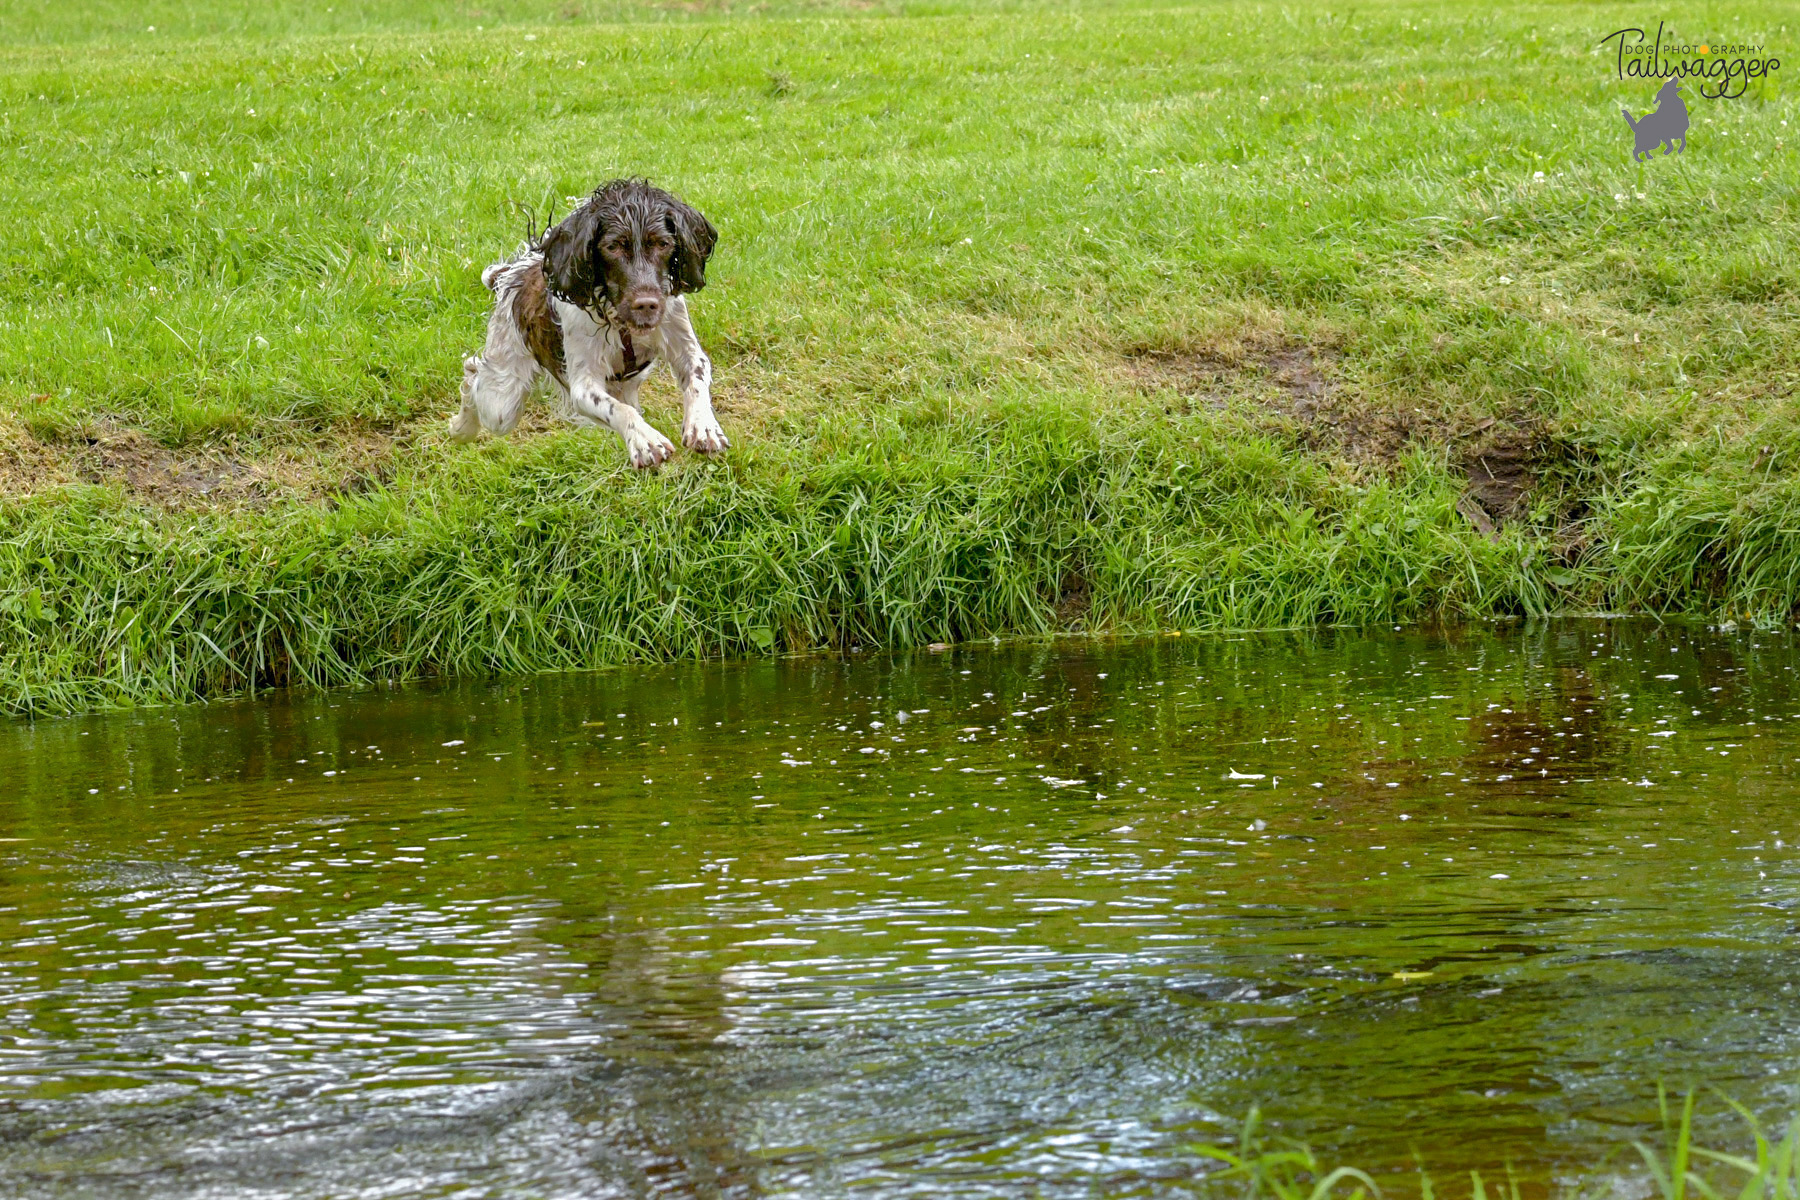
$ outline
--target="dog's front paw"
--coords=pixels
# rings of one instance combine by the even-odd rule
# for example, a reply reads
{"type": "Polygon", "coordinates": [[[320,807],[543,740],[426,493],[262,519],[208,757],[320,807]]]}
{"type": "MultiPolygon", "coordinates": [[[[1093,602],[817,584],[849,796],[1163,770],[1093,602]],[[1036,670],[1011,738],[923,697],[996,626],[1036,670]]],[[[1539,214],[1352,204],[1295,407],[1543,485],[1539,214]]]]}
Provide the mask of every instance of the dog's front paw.
{"type": "Polygon", "coordinates": [[[709,414],[691,418],[684,423],[683,434],[683,443],[690,449],[709,455],[719,454],[729,448],[729,442],[716,420],[709,414]]]}
{"type": "Polygon", "coordinates": [[[673,456],[675,449],[674,444],[665,436],[647,424],[640,422],[624,437],[632,465],[640,469],[658,466],[673,456]]]}

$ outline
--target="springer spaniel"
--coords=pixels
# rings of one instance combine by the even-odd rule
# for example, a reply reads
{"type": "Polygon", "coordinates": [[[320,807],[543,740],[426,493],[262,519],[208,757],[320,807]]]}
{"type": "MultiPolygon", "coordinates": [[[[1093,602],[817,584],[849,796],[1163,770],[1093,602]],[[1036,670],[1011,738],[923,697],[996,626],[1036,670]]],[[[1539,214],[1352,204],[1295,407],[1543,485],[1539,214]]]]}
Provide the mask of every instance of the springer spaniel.
{"type": "Polygon", "coordinates": [[[563,401],[562,414],[580,424],[606,426],[622,436],[634,467],[655,467],[674,453],[673,443],[644,420],[636,403],[640,385],[658,358],[667,358],[683,394],[683,443],[705,454],[720,453],[729,446],[710,404],[711,364],[691,328],[684,294],[705,287],[704,269],[718,232],[698,210],[644,180],[624,179],[605,183],[567,217],[516,258],[487,267],[481,280],[496,296],[482,355],[465,359],[460,411],[450,420],[450,433],[458,441],[472,441],[483,427],[497,435],[507,435],[520,419],[524,398],[541,371],[552,378],[563,401]]]}

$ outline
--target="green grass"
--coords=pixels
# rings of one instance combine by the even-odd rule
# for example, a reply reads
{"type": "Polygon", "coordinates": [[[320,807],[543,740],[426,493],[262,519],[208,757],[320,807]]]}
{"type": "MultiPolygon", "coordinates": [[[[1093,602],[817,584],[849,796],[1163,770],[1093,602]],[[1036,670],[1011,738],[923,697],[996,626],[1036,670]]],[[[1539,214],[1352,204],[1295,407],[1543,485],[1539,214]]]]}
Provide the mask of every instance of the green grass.
{"type": "MultiPolygon", "coordinates": [[[[1619,106],[1648,107],[1647,89],[1613,80],[1594,43],[1629,20],[1618,6],[916,3],[684,5],[397,0],[321,5],[14,4],[0,18],[0,228],[0,702],[19,712],[195,697],[260,682],[353,680],[1027,632],[1462,617],[1597,606],[1787,617],[1800,598],[1795,401],[1800,236],[1782,74],[1737,102],[1698,102],[1688,154],[1634,166],[1619,106]],[[479,268],[516,246],[526,219],[623,172],[650,174],[701,205],[724,234],[695,318],[716,360],[731,459],[631,477],[612,439],[560,431],[467,451],[439,435],[484,316],[479,268]],[[88,439],[141,429],[180,455],[226,454],[242,464],[315,456],[315,480],[246,502],[161,504],[78,462],[88,439]],[[1455,511],[1469,448],[1500,436],[1534,447],[1532,512],[1488,541],[1455,511]],[[1333,426],[1307,424],[1254,365],[1280,346],[1315,346],[1336,383],[1333,426]],[[341,446],[378,432],[398,444],[367,490],[337,488],[341,446]],[[1334,429],[1410,429],[1413,447],[1393,458],[1334,442],[1334,429]],[[1171,363],[1226,365],[1203,395],[1171,363]]],[[[1800,21],[1795,4],[1712,4],[1705,30],[1783,50],[1800,21]]],[[[653,389],[650,418],[669,428],[673,393],[653,389]]]]}
{"type": "MultiPolygon", "coordinates": [[[[1753,1114],[1732,1100],[1722,1099],[1746,1123],[1750,1143],[1746,1152],[1709,1149],[1695,1144],[1696,1093],[1689,1091],[1674,1111],[1664,1090],[1658,1087],[1661,1145],[1635,1141],[1628,1147],[1636,1158],[1637,1178],[1628,1183],[1619,1177],[1633,1165],[1609,1160],[1595,1166],[1589,1175],[1554,1190],[1578,1199],[1626,1194],[1674,1200],[1789,1200],[1800,1195],[1800,1116],[1790,1117],[1777,1140],[1771,1140],[1753,1114]]],[[[1364,1200],[1383,1197],[1384,1190],[1374,1174],[1352,1166],[1329,1167],[1305,1144],[1271,1139],[1263,1129],[1260,1111],[1251,1109],[1231,1146],[1199,1145],[1192,1148],[1202,1159],[1217,1163],[1202,1176],[1202,1189],[1248,1200],[1364,1200]]],[[[1469,1171],[1466,1187],[1449,1188],[1434,1179],[1422,1162],[1412,1180],[1389,1179],[1388,1192],[1416,1192],[1422,1200],[1467,1196],[1471,1200],[1520,1200],[1525,1191],[1509,1167],[1503,1179],[1485,1179],[1478,1169],[1469,1171]]],[[[1543,1187],[1534,1185],[1529,1193],[1542,1195],[1543,1187]]]]}
{"type": "Polygon", "coordinates": [[[416,453],[389,488],[327,508],[299,504],[212,521],[134,513],[99,488],[19,504],[0,550],[0,573],[33,583],[0,609],[8,646],[6,687],[19,707],[40,712],[219,693],[258,683],[347,683],[372,677],[580,667],[629,659],[942,640],[1056,629],[1059,606],[1085,595],[1085,621],[1103,627],[1225,624],[1263,627],[1545,607],[1525,544],[1471,539],[1439,472],[1421,464],[1366,488],[1333,485],[1317,463],[1289,458],[1272,441],[1218,438],[1191,423],[1145,417],[1101,431],[1091,416],[1021,403],[947,418],[897,405],[874,422],[831,420],[805,445],[749,443],[722,466],[643,476],[596,468],[597,450],[582,438],[460,456],[446,468],[437,445],[416,453]]]}
{"type": "Polygon", "coordinates": [[[0,43],[46,46],[100,42],[134,44],[201,39],[270,39],[338,34],[414,33],[514,29],[529,33],[551,25],[590,29],[599,23],[704,21],[734,15],[757,17],[907,15],[1037,10],[1047,7],[1045,0],[779,0],[327,0],[322,4],[266,3],[256,0],[97,0],[75,6],[48,0],[12,0],[0,14],[0,43]]]}

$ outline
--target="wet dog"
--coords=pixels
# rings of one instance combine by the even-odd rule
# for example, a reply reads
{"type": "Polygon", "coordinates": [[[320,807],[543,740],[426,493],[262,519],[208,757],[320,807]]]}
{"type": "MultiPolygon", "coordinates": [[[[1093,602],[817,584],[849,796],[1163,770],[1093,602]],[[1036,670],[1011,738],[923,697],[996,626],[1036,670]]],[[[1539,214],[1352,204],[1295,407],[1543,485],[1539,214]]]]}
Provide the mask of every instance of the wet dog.
{"type": "Polygon", "coordinates": [[[527,393],[538,378],[549,377],[562,401],[561,414],[578,423],[611,428],[622,438],[634,467],[652,467],[674,453],[673,443],[643,419],[636,399],[644,378],[659,359],[666,359],[683,393],[683,444],[704,454],[719,454],[729,446],[709,403],[713,367],[694,334],[684,296],[705,286],[705,268],[718,232],[698,210],[642,179],[620,179],[605,184],[519,256],[487,267],[481,278],[495,298],[482,355],[465,359],[461,407],[449,426],[457,441],[472,441],[481,429],[504,436],[517,425],[527,393]]]}

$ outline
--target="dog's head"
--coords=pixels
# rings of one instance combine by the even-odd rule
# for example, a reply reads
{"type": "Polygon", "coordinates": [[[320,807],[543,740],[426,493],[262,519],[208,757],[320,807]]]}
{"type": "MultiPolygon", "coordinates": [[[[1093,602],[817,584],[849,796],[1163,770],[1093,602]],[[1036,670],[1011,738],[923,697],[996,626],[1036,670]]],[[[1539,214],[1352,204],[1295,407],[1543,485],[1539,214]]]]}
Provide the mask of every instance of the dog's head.
{"type": "Polygon", "coordinates": [[[705,287],[705,266],[717,240],[717,231],[700,212],[666,191],[640,179],[620,179],[603,185],[566,219],[546,232],[540,244],[547,281],[553,294],[587,309],[603,302],[632,328],[647,332],[661,322],[668,298],[705,287]]]}
{"type": "Polygon", "coordinates": [[[1679,98],[1682,88],[1677,78],[1671,78],[1658,90],[1657,97],[1659,103],[1679,98]]]}

